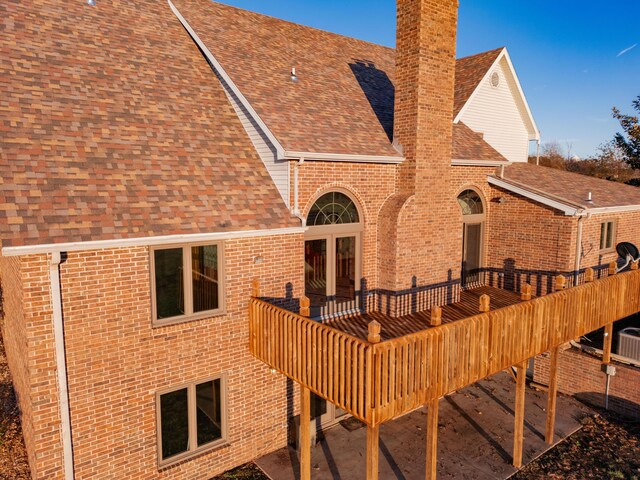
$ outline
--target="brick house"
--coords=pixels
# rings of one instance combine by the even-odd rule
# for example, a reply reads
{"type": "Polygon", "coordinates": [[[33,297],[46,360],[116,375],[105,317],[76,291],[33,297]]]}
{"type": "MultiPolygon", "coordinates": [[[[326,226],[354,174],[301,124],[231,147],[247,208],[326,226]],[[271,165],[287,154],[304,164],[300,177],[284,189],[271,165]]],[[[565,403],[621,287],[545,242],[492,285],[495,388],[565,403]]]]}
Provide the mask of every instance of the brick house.
{"type": "MultiPolygon", "coordinates": [[[[484,283],[515,290],[526,280],[542,295],[552,289],[551,279],[559,272],[577,278],[583,269],[616,261],[615,243],[639,241],[640,191],[631,187],[527,164],[529,144],[541,138],[506,48],[455,60],[457,1],[398,0],[398,51],[203,0],[70,2],[9,0],[0,6],[4,33],[0,42],[0,127],[2,131],[0,195],[1,274],[4,316],[1,328],[22,414],[23,429],[33,478],[178,478],[206,478],[286,445],[291,418],[297,414],[297,387],[252,357],[248,349],[247,307],[253,279],[260,279],[261,295],[284,307],[296,309],[303,294],[311,299],[311,314],[319,320],[380,307],[396,317],[417,309],[398,300],[407,290],[435,291],[420,308],[455,302],[463,289],[484,283]]],[[[317,397],[314,405],[325,424],[332,424],[343,412],[317,397]]]]}

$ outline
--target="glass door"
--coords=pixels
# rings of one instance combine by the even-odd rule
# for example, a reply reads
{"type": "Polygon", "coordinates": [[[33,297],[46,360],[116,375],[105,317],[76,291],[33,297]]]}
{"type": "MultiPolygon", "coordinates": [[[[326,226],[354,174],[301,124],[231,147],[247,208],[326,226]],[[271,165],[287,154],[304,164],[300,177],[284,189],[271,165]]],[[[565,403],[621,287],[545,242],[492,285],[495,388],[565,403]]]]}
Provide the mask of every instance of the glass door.
{"type": "Polygon", "coordinates": [[[359,235],[328,234],[317,238],[308,238],[305,243],[305,294],[311,301],[311,317],[316,318],[325,317],[359,308],[358,284],[360,280],[359,235]]]}
{"type": "Polygon", "coordinates": [[[482,223],[478,224],[464,224],[463,241],[463,267],[462,276],[463,288],[472,284],[480,282],[481,255],[482,251],[482,223]]]}
{"type": "Polygon", "coordinates": [[[307,240],[305,243],[305,295],[310,299],[311,307],[311,317],[317,317],[323,315],[326,309],[328,302],[328,289],[327,274],[328,266],[327,245],[328,241],[325,237],[319,239],[307,240]]]}

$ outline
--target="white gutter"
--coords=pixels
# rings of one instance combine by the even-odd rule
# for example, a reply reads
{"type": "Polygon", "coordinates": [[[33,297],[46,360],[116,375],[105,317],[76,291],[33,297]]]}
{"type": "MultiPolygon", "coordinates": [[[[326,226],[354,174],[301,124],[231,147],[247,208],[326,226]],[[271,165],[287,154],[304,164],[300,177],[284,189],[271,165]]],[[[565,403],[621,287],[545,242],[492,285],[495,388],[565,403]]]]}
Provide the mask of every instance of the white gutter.
{"type": "Polygon", "coordinates": [[[299,205],[299,170],[300,166],[304,163],[304,157],[301,157],[298,162],[294,163],[294,201],[293,214],[297,216],[301,215],[300,214],[299,205]]]}
{"type": "Polygon", "coordinates": [[[63,448],[63,460],[64,476],[65,480],[74,480],[74,466],[68,389],[64,331],[59,270],[59,266],[61,262],[61,255],[60,251],[56,251],[51,254],[50,270],[51,304],[52,302],[56,366],[61,424],[61,432],[63,448]]]}
{"type": "Polygon", "coordinates": [[[253,237],[259,237],[305,233],[305,227],[289,227],[274,229],[225,232],[218,232],[199,234],[188,234],[120,239],[103,240],[27,246],[7,247],[2,247],[2,255],[7,257],[24,255],[76,251],[96,250],[100,249],[139,246],[151,246],[226,240],[253,237]]]}
{"type": "Polygon", "coordinates": [[[219,75],[224,79],[243,105],[247,110],[275,147],[279,158],[282,158],[284,154],[284,149],[280,143],[259,116],[255,110],[241,92],[218,61],[175,6],[170,0],[167,1],[173,12],[205,55],[207,59],[214,67],[219,75]]]}
{"type": "Polygon", "coordinates": [[[488,166],[492,167],[505,166],[511,165],[513,163],[506,160],[501,161],[499,160],[471,160],[457,159],[453,159],[451,163],[452,166],[488,166]]]}
{"type": "Polygon", "coordinates": [[[488,179],[489,184],[496,186],[520,195],[534,201],[561,211],[567,216],[575,216],[587,214],[582,206],[576,206],[566,203],[562,200],[551,198],[551,197],[532,192],[530,189],[520,186],[508,181],[491,176],[489,176],[488,179]]]}
{"type": "Polygon", "coordinates": [[[291,160],[298,160],[302,158],[306,161],[327,161],[344,162],[367,163],[400,164],[406,159],[405,158],[396,156],[382,156],[362,155],[346,154],[324,153],[285,151],[284,154],[284,159],[291,160]]]}
{"type": "Polygon", "coordinates": [[[589,213],[593,214],[618,213],[631,212],[640,210],[640,205],[629,205],[625,206],[601,207],[588,209],[589,213]]]}

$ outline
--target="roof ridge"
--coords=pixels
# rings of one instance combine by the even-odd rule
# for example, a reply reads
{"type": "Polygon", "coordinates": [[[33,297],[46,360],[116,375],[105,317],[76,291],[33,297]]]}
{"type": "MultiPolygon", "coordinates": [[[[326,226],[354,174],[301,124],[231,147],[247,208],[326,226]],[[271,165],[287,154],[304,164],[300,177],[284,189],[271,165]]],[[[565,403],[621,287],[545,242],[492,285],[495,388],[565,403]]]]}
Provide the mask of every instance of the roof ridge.
{"type": "MultiPolygon", "coordinates": [[[[300,27],[318,32],[331,36],[338,37],[348,40],[370,45],[395,52],[396,46],[389,46],[340,33],[327,30],[321,28],[303,24],[290,20],[283,19],[275,16],[243,8],[213,0],[209,0],[206,2],[216,5],[220,7],[238,11],[270,19],[274,21],[292,25],[296,27],[300,27]]],[[[506,48],[506,46],[499,47],[465,56],[466,57],[457,57],[455,61],[466,60],[496,52],[500,52],[506,48]]]]}

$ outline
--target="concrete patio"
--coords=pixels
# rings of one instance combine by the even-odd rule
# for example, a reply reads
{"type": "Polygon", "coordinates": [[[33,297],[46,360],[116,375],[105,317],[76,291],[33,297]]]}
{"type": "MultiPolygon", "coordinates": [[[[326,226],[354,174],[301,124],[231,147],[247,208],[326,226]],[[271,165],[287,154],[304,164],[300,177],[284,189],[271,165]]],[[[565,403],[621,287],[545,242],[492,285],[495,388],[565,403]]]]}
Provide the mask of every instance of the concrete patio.
{"type": "MultiPolygon", "coordinates": [[[[517,471],[510,463],[513,442],[515,381],[508,373],[502,372],[440,400],[440,415],[438,439],[438,478],[475,479],[505,479],[517,471]]],[[[410,480],[425,478],[426,410],[423,408],[381,426],[380,435],[380,479],[410,480]]],[[[319,480],[354,480],[365,479],[366,428],[350,431],[340,424],[325,432],[325,439],[312,448],[312,478],[319,480]]],[[[523,462],[528,463],[550,448],[544,441],[546,393],[527,388],[525,414],[524,449],[523,462]]],[[[298,458],[295,450],[284,448],[260,459],[256,463],[274,480],[297,480],[299,476],[298,458]]],[[[590,410],[572,398],[559,395],[557,401],[556,442],[570,435],[580,428],[580,420],[590,410]]]]}

